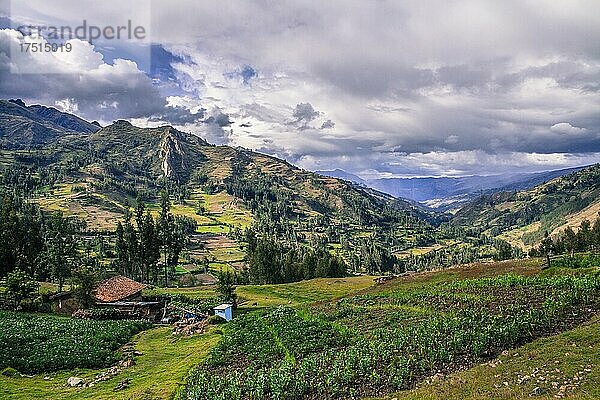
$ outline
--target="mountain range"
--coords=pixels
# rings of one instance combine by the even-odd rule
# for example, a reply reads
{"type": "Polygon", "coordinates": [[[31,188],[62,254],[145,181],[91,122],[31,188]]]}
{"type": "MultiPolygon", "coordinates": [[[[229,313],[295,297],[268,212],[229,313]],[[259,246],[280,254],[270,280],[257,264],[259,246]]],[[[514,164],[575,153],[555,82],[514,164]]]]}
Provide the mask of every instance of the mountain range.
{"type": "Polygon", "coordinates": [[[100,231],[112,230],[139,200],[145,202],[150,210],[158,210],[161,190],[169,190],[173,203],[173,213],[190,218],[198,224],[197,233],[205,236],[198,240],[197,253],[217,262],[241,261],[240,247],[226,236],[228,232],[253,225],[262,231],[278,235],[288,241],[335,243],[348,249],[365,239],[383,236],[402,248],[413,245],[430,237],[435,225],[444,217],[405,200],[340,179],[328,177],[303,170],[275,157],[240,148],[211,145],[199,137],[168,126],[141,128],[121,119],[103,128],[56,109],[42,106],[29,106],[17,101],[0,101],[0,179],[4,188],[25,193],[44,210],[58,211],[77,216],[86,222],[89,229],[100,231]],[[206,248],[213,242],[230,244],[230,254],[223,251],[207,254],[206,248]]]}
{"type": "Polygon", "coordinates": [[[101,128],[97,125],[86,121],[74,115],[62,112],[54,108],[37,105],[27,106],[21,99],[0,102],[0,148],[19,149],[26,149],[51,143],[69,132],[86,133],[93,133],[101,128]]]}
{"type": "MultiPolygon", "coordinates": [[[[0,175],[2,187],[25,192],[45,210],[58,210],[82,218],[92,230],[111,230],[125,216],[129,208],[140,198],[153,210],[157,210],[160,190],[168,189],[174,199],[174,213],[191,218],[198,224],[198,234],[217,235],[215,241],[224,241],[225,234],[233,229],[244,229],[253,224],[294,241],[325,240],[337,249],[351,249],[360,245],[364,239],[374,240],[402,258],[411,247],[456,246],[465,236],[451,237],[436,228],[440,223],[450,220],[450,226],[480,229],[490,237],[503,239],[518,247],[527,248],[540,241],[546,231],[555,232],[567,226],[576,226],[583,218],[594,219],[599,210],[600,167],[595,166],[529,174],[430,178],[398,178],[365,180],[341,170],[312,172],[303,170],[277,158],[245,149],[211,145],[199,137],[168,126],[141,129],[122,119],[104,127],[51,107],[26,105],[20,100],[0,101],[0,175]],[[454,217],[442,212],[453,208],[454,217]]],[[[225,258],[211,253],[214,260],[239,261],[243,256],[225,258]]]]}
{"type": "Polygon", "coordinates": [[[451,211],[456,211],[464,205],[482,195],[497,192],[526,190],[553,179],[579,170],[586,167],[572,168],[530,173],[487,175],[477,175],[458,177],[424,177],[364,179],[340,169],[325,171],[315,171],[319,174],[342,179],[378,190],[395,197],[409,199],[440,212],[451,211]]]}

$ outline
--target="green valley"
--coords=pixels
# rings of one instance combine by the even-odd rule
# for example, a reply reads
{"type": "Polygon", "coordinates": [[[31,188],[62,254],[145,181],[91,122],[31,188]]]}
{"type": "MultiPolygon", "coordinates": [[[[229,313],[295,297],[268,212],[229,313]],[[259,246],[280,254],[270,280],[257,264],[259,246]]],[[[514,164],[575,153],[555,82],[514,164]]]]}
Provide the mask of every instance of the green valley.
{"type": "Polygon", "coordinates": [[[453,215],[435,212],[414,202],[395,198],[358,184],[309,172],[278,158],[240,148],[212,145],[199,137],[168,126],[141,128],[121,119],[103,128],[54,109],[30,106],[14,101],[0,101],[0,307],[0,343],[5,351],[0,358],[0,397],[14,399],[179,399],[520,398],[524,396],[593,398],[598,380],[598,317],[600,289],[599,165],[584,168],[527,190],[486,194],[467,204],[453,215]],[[217,315],[216,306],[233,311],[233,319],[217,315]]]}

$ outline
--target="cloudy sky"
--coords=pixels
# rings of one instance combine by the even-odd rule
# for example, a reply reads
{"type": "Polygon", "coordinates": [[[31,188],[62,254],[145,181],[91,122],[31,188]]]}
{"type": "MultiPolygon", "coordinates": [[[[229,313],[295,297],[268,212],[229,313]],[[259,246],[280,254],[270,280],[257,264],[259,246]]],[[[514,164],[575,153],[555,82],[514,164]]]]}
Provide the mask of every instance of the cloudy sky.
{"type": "Polygon", "coordinates": [[[241,146],[281,157],[307,170],[343,169],[363,177],[467,175],[546,170],[600,162],[600,4],[597,0],[385,1],[155,1],[111,2],[55,0],[49,5],[42,1],[14,2],[9,10],[7,0],[0,0],[4,7],[0,33],[0,96],[47,104],[105,123],[124,118],[144,127],[168,123],[201,136],[214,143],[241,146]],[[143,42],[73,41],[73,52],[14,57],[16,47],[28,39],[13,28],[25,23],[79,26],[83,18],[98,26],[117,25],[128,19],[145,26],[149,39],[143,42]]]}

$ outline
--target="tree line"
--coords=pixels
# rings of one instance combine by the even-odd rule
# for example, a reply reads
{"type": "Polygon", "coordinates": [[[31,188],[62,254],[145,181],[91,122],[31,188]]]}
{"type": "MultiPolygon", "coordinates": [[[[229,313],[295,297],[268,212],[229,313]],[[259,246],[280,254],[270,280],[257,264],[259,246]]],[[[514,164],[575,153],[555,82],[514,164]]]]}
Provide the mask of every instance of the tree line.
{"type": "Polygon", "coordinates": [[[65,217],[61,212],[43,213],[38,206],[25,201],[17,195],[3,194],[0,206],[0,278],[16,270],[20,270],[36,280],[43,281],[51,280],[57,283],[61,289],[73,270],[81,266],[83,258],[79,252],[82,234],[85,229],[85,222],[76,217],[65,217]]]}
{"type": "Polygon", "coordinates": [[[249,228],[246,232],[247,250],[247,257],[249,268],[248,273],[250,282],[257,284],[285,283],[320,277],[342,277],[346,275],[346,264],[343,259],[330,253],[324,246],[305,246],[298,244],[287,244],[271,236],[258,234],[249,228]]]}
{"type": "Polygon", "coordinates": [[[545,238],[538,247],[534,248],[530,251],[530,256],[548,256],[552,254],[559,254],[570,253],[572,256],[575,252],[596,251],[600,249],[600,214],[593,225],[589,220],[583,220],[580,224],[579,228],[576,233],[571,226],[563,230],[558,235],[552,236],[547,232],[545,232],[545,238]]]}
{"type": "Polygon", "coordinates": [[[161,283],[168,287],[170,278],[174,273],[181,252],[188,242],[189,236],[197,230],[197,224],[193,219],[183,216],[175,216],[170,212],[171,206],[168,193],[164,190],[161,194],[161,203],[160,212],[157,217],[153,217],[142,201],[138,199],[134,214],[127,210],[124,222],[119,222],[115,231],[115,258],[113,266],[120,274],[145,283],[157,284],[161,283]]]}
{"type": "Polygon", "coordinates": [[[173,215],[170,210],[171,206],[167,192],[161,194],[161,208],[157,218],[153,217],[142,201],[138,199],[134,212],[127,210],[124,222],[119,223],[114,233],[116,237],[114,253],[107,249],[103,237],[96,237],[97,247],[93,246],[93,237],[86,232],[86,225],[84,221],[74,216],[66,216],[59,212],[43,212],[36,203],[29,202],[15,193],[1,192],[0,197],[0,279],[6,278],[9,274],[19,270],[34,281],[48,281],[56,283],[60,292],[68,281],[92,270],[102,276],[108,271],[100,269],[100,258],[115,256],[112,265],[114,270],[124,275],[143,282],[156,284],[161,283],[167,284],[190,234],[196,231],[196,222],[188,217],[173,215]]]}

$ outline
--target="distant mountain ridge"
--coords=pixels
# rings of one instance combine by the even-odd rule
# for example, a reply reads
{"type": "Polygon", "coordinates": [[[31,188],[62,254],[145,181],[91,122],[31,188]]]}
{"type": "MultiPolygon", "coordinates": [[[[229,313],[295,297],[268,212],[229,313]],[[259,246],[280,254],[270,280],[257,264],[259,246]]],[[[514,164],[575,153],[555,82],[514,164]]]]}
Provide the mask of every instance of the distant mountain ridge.
{"type": "Polygon", "coordinates": [[[461,226],[480,227],[492,236],[499,236],[518,246],[526,248],[537,243],[543,239],[546,233],[555,235],[569,226],[576,230],[584,219],[593,222],[600,214],[600,164],[596,164],[553,179],[527,190],[513,191],[503,191],[483,196],[468,204],[458,211],[450,222],[454,225],[461,226]]]}
{"type": "Polygon", "coordinates": [[[341,179],[358,184],[366,185],[366,181],[356,175],[345,171],[341,169],[335,169],[333,170],[324,170],[322,171],[318,170],[313,172],[321,175],[341,179]]]}
{"type": "Polygon", "coordinates": [[[386,178],[366,180],[340,169],[329,171],[315,171],[317,173],[342,179],[370,187],[398,198],[403,198],[412,200],[439,211],[446,211],[452,209],[456,209],[482,195],[503,191],[511,191],[526,190],[553,179],[579,170],[586,167],[571,168],[533,173],[505,174],[483,176],[445,177],[386,178]]]}
{"type": "Polygon", "coordinates": [[[42,146],[52,142],[65,135],[72,133],[78,133],[89,134],[97,131],[101,128],[74,115],[62,112],[52,107],[37,105],[28,106],[20,99],[14,100],[0,100],[0,147],[8,149],[27,149],[42,146]]]}

